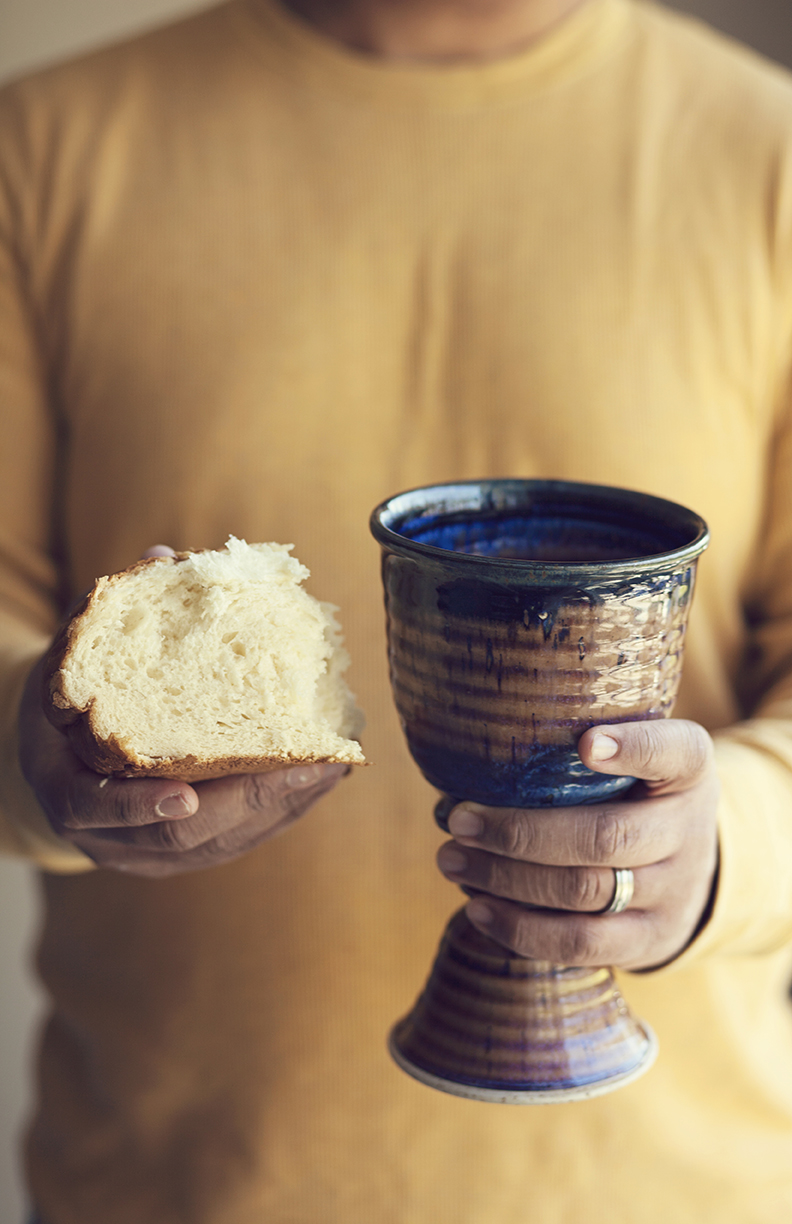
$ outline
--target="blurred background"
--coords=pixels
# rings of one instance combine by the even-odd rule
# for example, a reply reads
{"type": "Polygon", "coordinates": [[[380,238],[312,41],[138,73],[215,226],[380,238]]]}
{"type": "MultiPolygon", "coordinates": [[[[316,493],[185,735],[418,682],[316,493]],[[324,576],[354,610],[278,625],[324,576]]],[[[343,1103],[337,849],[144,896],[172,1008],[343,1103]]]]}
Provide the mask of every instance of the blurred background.
{"type": "MultiPolygon", "coordinates": [[[[35,1033],[43,1012],[43,1001],[30,970],[31,949],[34,944],[38,912],[38,897],[35,874],[21,863],[0,860],[0,1103],[0,1224],[22,1224],[24,1199],[17,1154],[17,1136],[31,1102],[30,1069],[35,1033]]],[[[195,0],[0,0],[0,81],[40,65],[205,6],[195,0]]],[[[788,0],[668,0],[671,7],[691,13],[792,68],[792,3],[788,0]]]]}

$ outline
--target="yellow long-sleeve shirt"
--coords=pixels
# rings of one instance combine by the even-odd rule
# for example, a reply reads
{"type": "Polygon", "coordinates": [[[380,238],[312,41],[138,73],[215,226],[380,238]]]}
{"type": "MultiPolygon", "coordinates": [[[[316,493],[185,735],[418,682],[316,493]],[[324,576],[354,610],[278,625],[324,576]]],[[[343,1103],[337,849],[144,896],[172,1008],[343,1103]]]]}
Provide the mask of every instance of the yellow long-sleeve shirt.
{"type": "Polygon", "coordinates": [[[40,969],[53,1005],[42,1048],[40,1105],[27,1150],[32,1191],[48,1224],[782,1224],[792,1213],[792,402],[792,86],[787,76],[692,23],[631,0],[591,0],[541,43],[507,59],[460,67],[396,65],[360,57],[328,41],[266,0],[233,0],[202,15],[10,86],[0,100],[0,315],[3,844],[48,868],[40,969]],[[638,487],[692,506],[709,520],[714,540],[701,565],[679,712],[717,731],[722,864],[716,908],[702,936],[670,969],[625,977],[624,993],[660,1036],[658,1065],[631,1088],[587,1103],[533,1109],[479,1104],[435,1093],[399,1073],[384,1052],[385,1031],[413,1002],[458,892],[434,868],[433,796],[406,753],[388,690],[377,550],[366,529],[370,507],[395,490],[431,481],[489,475],[550,476],[638,487]],[[54,627],[59,602],[153,544],[220,546],[228,534],[291,543],[312,572],[311,591],[340,605],[372,761],[294,828],[231,865],[158,882],[97,870],[53,835],[15,766],[13,723],[21,678],[54,627]]]}

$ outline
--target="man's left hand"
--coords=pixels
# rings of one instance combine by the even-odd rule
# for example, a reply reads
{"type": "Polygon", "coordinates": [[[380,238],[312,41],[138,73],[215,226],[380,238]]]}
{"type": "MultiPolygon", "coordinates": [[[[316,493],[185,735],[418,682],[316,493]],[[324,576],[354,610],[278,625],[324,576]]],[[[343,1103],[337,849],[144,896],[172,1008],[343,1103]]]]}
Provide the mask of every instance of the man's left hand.
{"type": "Polygon", "coordinates": [[[711,739],[702,726],[681,720],[626,723],[589,729],[581,738],[577,751],[586,766],[598,772],[639,778],[625,798],[588,806],[526,810],[487,807],[466,802],[453,809],[448,824],[454,838],[438,851],[438,866],[449,879],[480,894],[467,903],[467,916],[481,931],[519,955],[569,966],[613,965],[634,970],[660,966],[675,958],[692,939],[710,898],[718,856],[716,810],[719,792],[711,739]],[[620,914],[604,914],[614,896],[616,868],[630,868],[634,875],[634,894],[628,907],[620,914]]]}

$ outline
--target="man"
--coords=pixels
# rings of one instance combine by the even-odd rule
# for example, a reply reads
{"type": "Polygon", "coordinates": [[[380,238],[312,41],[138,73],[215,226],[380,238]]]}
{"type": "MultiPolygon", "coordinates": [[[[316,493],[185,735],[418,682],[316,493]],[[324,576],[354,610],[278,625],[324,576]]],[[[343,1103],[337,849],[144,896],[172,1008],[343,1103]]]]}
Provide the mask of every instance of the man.
{"type": "Polygon", "coordinates": [[[6,844],[43,865],[47,911],[38,964],[53,1003],[41,1053],[40,1102],[27,1147],[31,1190],[46,1223],[367,1224],[783,1220],[792,1205],[792,1027],[785,991],[792,971],[792,750],[789,664],[792,596],[789,365],[792,334],[792,90],[785,75],[684,21],[630,0],[360,0],[353,2],[234,0],[220,8],[10,87],[2,98],[3,398],[9,420],[2,497],[6,844]],[[625,803],[582,812],[507,812],[460,805],[433,873],[432,795],[405,753],[388,692],[375,547],[366,534],[367,510],[393,490],[431,481],[483,475],[553,476],[640,487],[694,506],[714,530],[694,609],[678,721],[589,731],[579,750],[590,767],[643,779],[625,803]],[[340,605],[374,766],[340,785],[329,769],[197,784],[102,781],[79,764],[39,709],[36,665],[67,598],[153,544],[218,546],[228,534],[290,542],[312,571],[312,591],[340,605]],[[416,1085],[387,1062],[383,1035],[419,990],[443,921],[459,897],[454,883],[474,888],[470,919],[501,943],[532,958],[633,969],[626,992],[660,1035],[661,1057],[650,1075],[611,1097],[533,1111],[461,1101],[416,1085]],[[626,912],[607,916],[617,867],[633,870],[636,892],[626,912]]]}

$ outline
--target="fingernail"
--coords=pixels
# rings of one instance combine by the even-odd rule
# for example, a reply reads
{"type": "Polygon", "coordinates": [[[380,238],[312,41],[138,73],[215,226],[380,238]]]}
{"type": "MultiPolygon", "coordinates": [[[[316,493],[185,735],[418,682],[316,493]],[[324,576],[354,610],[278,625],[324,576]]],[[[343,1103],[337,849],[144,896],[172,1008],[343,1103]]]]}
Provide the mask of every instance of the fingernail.
{"type": "Polygon", "coordinates": [[[440,869],[445,872],[456,873],[464,872],[468,864],[468,856],[453,846],[444,846],[439,850],[437,859],[440,869]]]}
{"type": "Polygon", "coordinates": [[[314,785],[319,781],[322,775],[319,767],[312,765],[295,767],[290,770],[285,779],[287,787],[294,789],[302,788],[314,785]]]}
{"type": "Polygon", "coordinates": [[[590,750],[590,755],[593,760],[598,761],[604,761],[612,759],[618,752],[620,745],[616,740],[609,736],[602,734],[596,734],[593,739],[590,750]]]}
{"type": "Polygon", "coordinates": [[[159,544],[147,549],[143,554],[143,558],[147,559],[167,557],[171,557],[175,556],[174,550],[169,546],[159,544]]]}
{"type": "Polygon", "coordinates": [[[327,763],[298,766],[289,771],[285,779],[287,787],[291,789],[300,789],[317,785],[321,782],[327,782],[345,775],[350,767],[343,763],[327,763]]]}
{"type": "Polygon", "coordinates": [[[467,807],[459,807],[454,810],[449,819],[448,826],[451,833],[456,836],[477,837],[483,832],[484,824],[482,817],[467,807]]]}
{"type": "Polygon", "coordinates": [[[176,793],[165,798],[159,802],[155,808],[155,812],[158,816],[165,817],[182,817],[191,814],[191,808],[184,796],[180,793],[176,793]]]}
{"type": "Polygon", "coordinates": [[[474,898],[466,905],[466,911],[471,920],[478,925],[490,925],[494,919],[494,915],[490,906],[480,898],[474,898]]]}

